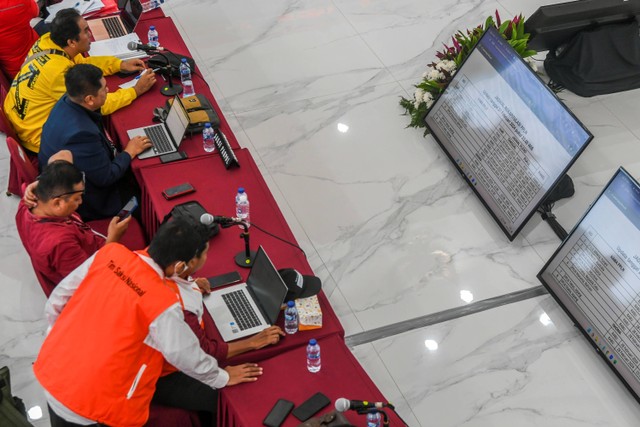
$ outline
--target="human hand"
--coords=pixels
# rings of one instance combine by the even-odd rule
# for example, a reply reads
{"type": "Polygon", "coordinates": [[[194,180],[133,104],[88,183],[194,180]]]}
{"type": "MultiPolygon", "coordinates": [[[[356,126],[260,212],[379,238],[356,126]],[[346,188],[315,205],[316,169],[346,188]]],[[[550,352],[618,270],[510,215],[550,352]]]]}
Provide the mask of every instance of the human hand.
{"type": "Polygon", "coordinates": [[[131,59],[125,60],[121,62],[120,70],[124,72],[132,72],[141,71],[145,69],[145,64],[141,59],[137,58],[135,58],[131,59]]]}
{"type": "Polygon", "coordinates": [[[253,363],[245,363],[245,364],[233,366],[227,366],[225,369],[229,375],[229,380],[227,386],[235,385],[246,382],[250,382],[257,381],[257,377],[263,374],[262,369],[257,364],[253,363]]]}
{"type": "Polygon", "coordinates": [[[272,326],[260,332],[250,339],[252,346],[254,350],[260,349],[268,345],[275,344],[279,342],[281,336],[285,336],[285,334],[280,327],[276,326],[272,326]]]}
{"type": "Polygon", "coordinates": [[[152,88],[156,81],[156,76],[152,69],[145,69],[143,73],[139,77],[133,89],[136,91],[136,96],[140,96],[152,88]]]}
{"type": "Polygon", "coordinates": [[[27,206],[29,208],[33,208],[37,206],[38,199],[35,194],[35,190],[38,184],[38,180],[26,186],[23,196],[23,201],[27,206]]]}
{"type": "Polygon", "coordinates": [[[128,142],[127,147],[123,150],[130,155],[132,159],[136,157],[141,153],[148,148],[152,146],[151,140],[145,136],[136,136],[128,142]]]}
{"type": "Polygon", "coordinates": [[[131,216],[124,219],[121,219],[117,216],[110,221],[107,232],[107,243],[116,242],[120,241],[121,238],[128,228],[129,224],[131,220],[131,216]]]}
{"type": "Polygon", "coordinates": [[[208,279],[204,278],[197,278],[196,277],[195,282],[203,294],[209,294],[211,291],[211,287],[209,282],[208,279]]]}

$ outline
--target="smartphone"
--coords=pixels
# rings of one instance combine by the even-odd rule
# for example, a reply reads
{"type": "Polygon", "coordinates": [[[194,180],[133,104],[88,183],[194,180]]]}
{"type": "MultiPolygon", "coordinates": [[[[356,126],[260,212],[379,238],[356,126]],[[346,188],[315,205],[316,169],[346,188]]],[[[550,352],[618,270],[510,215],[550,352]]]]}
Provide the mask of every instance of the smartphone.
{"type": "Polygon", "coordinates": [[[237,271],[233,271],[228,273],[208,278],[209,284],[210,282],[211,289],[223,286],[241,281],[242,279],[240,275],[237,271]]]}
{"type": "Polygon", "coordinates": [[[280,427],[293,408],[294,406],[293,402],[283,399],[279,399],[270,411],[269,413],[263,421],[263,425],[269,427],[280,427]]]}
{"type": "Polygon", "coordinates": [[[299,420],[303,422],[312,417],[312,416],[323,408],[330,404],[330,401],[328,397],[322,393],[318,392],[312,396],[296,408],[293,410],[292,414],[299,420]]]}
{"type": "Polygon", "coordinates": [[[187,158],[187,154],[183,151],[179,151],[181,152],[174,152],[162,155],[159,157],[162,164],[167,163],[168,163],[185,159],[187,158]]]}
{"type": "Polygon", "coordinates": [[[191,193],[196,191],[190,183],[184,183],[177,186],[165,189],[162,193],[164,197],[169,200],[191,193]]]}
{"type": "Polygon", "coordinates": [[[120,219],[121,220],[125,219],[130,216],[132,212],[136,210],[138,207],[138,202],[136,196],[133,196],[122,209],[117,215],[120,219]]]}

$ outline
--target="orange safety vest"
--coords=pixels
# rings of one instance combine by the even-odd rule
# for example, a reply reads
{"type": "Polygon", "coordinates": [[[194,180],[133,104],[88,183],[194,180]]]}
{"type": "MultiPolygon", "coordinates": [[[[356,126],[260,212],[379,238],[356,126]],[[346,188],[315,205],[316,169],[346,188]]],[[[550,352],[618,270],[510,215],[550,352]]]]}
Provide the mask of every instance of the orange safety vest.
{"type": "Polygon", "coordinates": [[[87,274],[63,310],[44,342],[34,366],[35,375],[43,387],[59,402],[74,413],[97,422],[117,427],[142,426],[148,419],[150,403],[164,362],[164,355],[143,343],[149,332],[149,325],[162,313],[177,301],[175,293],[164,285],[164,281],[155,270],[137,255],[118,243],[112,243],[105,246],[97,252],[87,274]]]}

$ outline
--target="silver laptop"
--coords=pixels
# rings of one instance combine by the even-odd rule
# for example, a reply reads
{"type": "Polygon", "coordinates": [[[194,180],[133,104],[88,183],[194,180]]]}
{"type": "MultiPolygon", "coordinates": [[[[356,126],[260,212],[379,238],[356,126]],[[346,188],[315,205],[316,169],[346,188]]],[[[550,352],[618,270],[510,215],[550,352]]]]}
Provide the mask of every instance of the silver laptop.
{"type": "Polygon", "coordinates": [[[178,151],[179,148],[189,123],[189,117],[179,97],[176,96],[170,108],[165,121],[160,124],[137,128],[127,131],[129,138],[131,139],[137,136],[148,136],[153,145],[138,156],[139,160],[158,156],[169,153],[178,151]]]}
{"type": "Polygon", "coordinates": [[[139,19],[142,12],[142,8],[140,0],[121,0],[119,3],[120,13],[112,16],[96,19],[88,19],[87,22],[92,33],[93,38],[97,41],[120,37],[132,33],[139,19]]]}
{"type": "Polygon", "coordinates": [[[280,275],[261,246],[257,253],[250,273],[246,283],[239,284],[215,291],[204,297],[204,302],[212,316],[223,339],[226,342],[245,337],[259,332],[275,323],[288,290],[280,275]]]}

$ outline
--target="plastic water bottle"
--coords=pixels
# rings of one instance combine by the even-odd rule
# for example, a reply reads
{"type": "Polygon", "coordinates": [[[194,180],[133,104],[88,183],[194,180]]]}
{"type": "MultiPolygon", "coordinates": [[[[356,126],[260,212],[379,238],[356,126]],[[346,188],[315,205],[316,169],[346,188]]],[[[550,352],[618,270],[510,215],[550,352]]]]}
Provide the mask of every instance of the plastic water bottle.
{"type": "Polygon", "coordinates": [[[374,413],[369,412],[368,414],[367,412],[367,427],[380,427],[381,425],[381,416],[379,412],[372,412],[374,413]]]}
{"type": "Polygon", "coordinates": [[[320,347],[316,340],[317,339],[311,339],[307,347],[307,367],[310,372],[315,373],[320,371],[321,367],[321,360],[320,347]]]}
{"type": "Polygon", "coordinates": [[[195,94],[195,92],[191,74],[191,70],[186,58],[182,58],[181,63],[179,69],[181,78],[181,82],[183,89],[182,96],[183,98],[191,96],[195,94]]]}
{"type": "Polygon", "coordinates": [[[206,122],[203,131],[203,147],[205,152],[214,152],[216,147],[214,137],[214,130],[211,125],[211,123],[206,122]]]}
{"type": "MultiPolygon", "coordinates": [[[[247,193],[246,193],[244,188],[240,187],[236,196],[236,217],[246,222],[249,227],[250,215],[250,206],[247,193]]],[[[244,228],[241,225],[240,228],[244,228]]]]}
{"type": "Polygon", "coordinates": [[[295,301],[289,301],[285,310],[284,317],[284,326],[286,334],[295,334],[298,330],[298,312],[295,305],[295,301]]]}
{"type": "Polygon", "coordinates": [[[156,48],[160,46],[159,41],[159,36],[158,32],[155,27],[153,25],[149,27],[148,36],[148,44],[151,46],[156,47],[156,48]]]}

